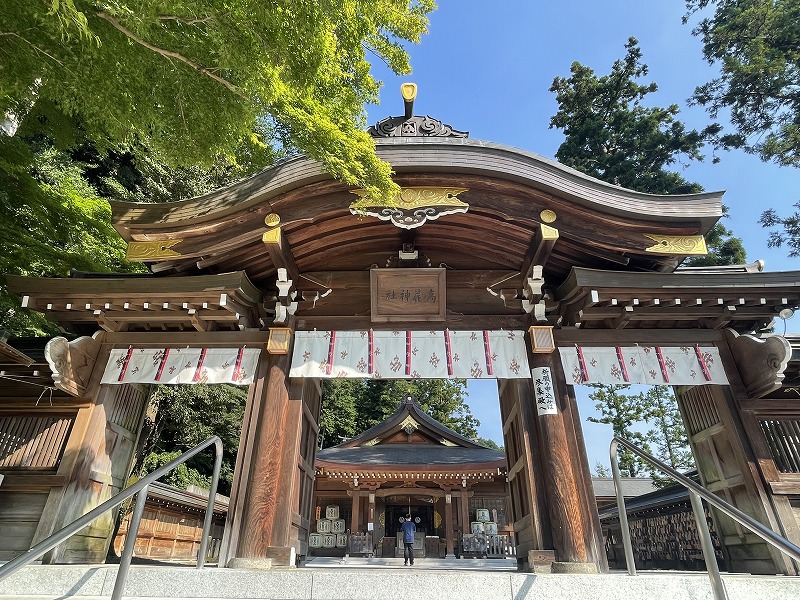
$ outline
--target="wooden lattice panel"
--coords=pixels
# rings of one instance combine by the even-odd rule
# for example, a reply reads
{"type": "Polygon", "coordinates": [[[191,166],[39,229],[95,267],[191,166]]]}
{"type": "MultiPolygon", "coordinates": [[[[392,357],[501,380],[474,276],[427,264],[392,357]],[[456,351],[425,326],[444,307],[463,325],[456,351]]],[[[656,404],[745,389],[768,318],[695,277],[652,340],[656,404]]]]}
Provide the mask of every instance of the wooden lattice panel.
{"type": "Polygon", "coordinates": [[[771,453],[777,469],[782,473],[800,473],[800,420],[776,419],[760,420],[759,423],[769,445],[771,453]]]}
{"type": "Polygon", "coordinates": [[[54,469],[58,466],[73,421],[73,417],[63,416],[35,415],[0,416],[0,468],[21,468],[54,469]]]}

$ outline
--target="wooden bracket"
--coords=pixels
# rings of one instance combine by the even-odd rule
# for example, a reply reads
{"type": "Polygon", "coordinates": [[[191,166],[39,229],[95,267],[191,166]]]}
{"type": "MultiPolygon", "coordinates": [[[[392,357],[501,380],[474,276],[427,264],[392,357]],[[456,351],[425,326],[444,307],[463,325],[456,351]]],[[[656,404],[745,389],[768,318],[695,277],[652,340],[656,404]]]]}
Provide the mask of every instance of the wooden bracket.
{"type": "Polygon", "coordinates": [[[728,343],[735,362],[747,391],[749,399],[757,399],[781,387],[785,370],[792,353],[791,345],[783,336],[772,334],[760,339],[749,335],[740,335],[732,329],[724,329],[723,333],[728,343]]]}
{"type": "Polygon", "coordinates": [[[263,234],[262,240],[269,253],[271,261],[276,268],[284,268],[292,280],[296,282],[299,280],[299,271],[296,265],[289,245],[285,235],[281,227],[277,227],[269,230],[263,234]]]}
{"type": "Polygon", "coordinates": [[[524,281],[530,277],[534,277],[533,270],[535,266],[545,266],[559,237],[559,231],[556,229],[547,225],[540,224],[538,229],[534,233],[532,240],[525,258],[522,265],[521,271],[524,281]]]}
{"type": "Polygon", "coordinates": [[[70,342],[64,337],[55,337],[48,342],[44,350],[45,357],[51,369],[55,387],[75,397],[82,397],[86,394],[105,333],[98,331],[91,337],[86,336],[80,337],[70,342]]]}

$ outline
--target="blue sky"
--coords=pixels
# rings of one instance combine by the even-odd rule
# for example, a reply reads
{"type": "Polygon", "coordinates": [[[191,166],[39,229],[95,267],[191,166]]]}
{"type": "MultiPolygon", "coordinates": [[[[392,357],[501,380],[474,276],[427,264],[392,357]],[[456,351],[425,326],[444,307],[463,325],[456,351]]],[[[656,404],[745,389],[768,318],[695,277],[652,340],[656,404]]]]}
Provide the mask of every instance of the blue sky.
{"type": "MultiPolygon", "coordinates": [[[[660,89],[646,100],[652,105],[678,104],[681,108],[680,118],[691,127],[703,128],[710,120],[702,108],[685,105],[696,86],[712,78],[717,70],[702,59],[700,41],[691,34],[691,25],[682,25],[683,0],[562,0],[558,2],[538,2],[518,0],[440,0],[438,10],[431,15],[430,31],[420,45],[409,47],[413,74],[399,78],[379,64],[373,72],[384,84],[380,106],[368,107],[369,124],[391,115],[403,114],[400,83],[413,80],[419,87],[414,113],[431,115],[460,130],[470,131],[470,137],[517,147],[552,158],[563,139],[562,132],[549,128],[549,120],[557,109],[554,95],[548,91],[555,76],[567,76],[573,60],[593,68],[597,74],[607,74],[614,60],[624,57],[624,45],[630,35],[638,39],[649,74],[645,81],[655,81],[660,89]]],[[[786,249],[767,248],[767,232],[756,222],[763,209],[774,208],[786,215],[800,198],[800,170],[761,162],[757,157],[740,152],[720,153],[721,163],[693,163],[681,172],[686,179],[699,182],[707,191],[726,190],[724,201],[732,216],[724,222],[744,241],[749,261],[764,259],[768,271],[800,270],[800,259],[788,259],[786,249]]],[[[470,384],[470,406],[482,423],[480,435],[502,441],[494,381],[470,384]]],[[[584,394],[579,400],[591,466],[598,461],[608,464],[609,428],[584,422],[593,407],[584,394]]],[[[789,332],[800,330],[797,317],[789,322],[789,332]]]]}

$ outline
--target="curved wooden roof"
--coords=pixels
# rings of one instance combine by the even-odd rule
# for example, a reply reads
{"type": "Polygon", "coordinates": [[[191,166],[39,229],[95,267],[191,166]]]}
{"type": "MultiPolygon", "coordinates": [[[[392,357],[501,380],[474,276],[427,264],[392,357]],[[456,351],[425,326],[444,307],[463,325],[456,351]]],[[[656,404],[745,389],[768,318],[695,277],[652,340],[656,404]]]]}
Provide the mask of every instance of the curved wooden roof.
{"type": "Polygon", "coordinates": [[[129,242],[170,241],[174,257],[151,261],[153,272],[195,274],[245,270],[256,285],[275,277],[276,262],[261,242],[267,214],[279,214],[286,246],[300,272],[366,270],[372,265],[384,266],[409,239],[434,267],[443,264],[458,270],[520,270],[530,254],[543,209],[555,211],[559,238],[545,267],[545,274],[561,282],[573,266],[641,271],[671,271],[685,256],[648,250],[655,242],[644,234],[688,236],[705,234],[722,215],[721,192],[676,196],[661,196],[639,193],[595,180],[556,162],[528,152],[488,142],[458,138],[389,138],[378,141],[377,153],[391,164],[401,187],[432,186],[467,188],[458,198],[470,205],[467,213],[445,216],[410,232],[371,217],[358,218],[348,208],[356,198],[348,187],[326,175],[319,162],[303,157],[292,158],[237,183],[198,198],[170,204],[112,203],[113,221],[120,234],[129,242]]]}
{"type": "MultiPolygon", "coordinates": [[[[583,329],[720,329],[727,326],[746,333],[766,326],[783,309],[800,307],[799,273],[765,274],[751,265],[730,268],[674,271],[699,238],[708,232],[722,214],[721,192],[674,196],[644,194],[601,182],[546,158],[514,148],[467,138],[397,137],[376,140],[378,154],[393,165],[400,187],[458,189],[457,199],[468,205],[466,212],[442,215],[410,230],[370,216],[354,216],[349,209],[357,197],[352,190],[326,173],[320,163],[302,156],[291,158],[248,178],[198,198],[167,204],[112,203],[113,223],[132,248],[145,248],[139,259],[149,264],[154,276],[139,283],[74,280],[57,282],[9,278],[9,289],[23,296],[23,305],[41,311],[74,332],[100,327],[108,331],[249,329],[271,324],[277,298],[277,268],[287,268],[297,304],[293,329],[352,329],[395,326],[372,319],[370,269],[390,267],[446,267],[446,319],[438,325],[455,329],[526,329],[533,322],[583,329]],[[419,258],[409,261],[399,251],[416,250],[419,258]]],[[[406,328],[428,328],[428,322],[412,320],[401,325],[406,328]]]]}

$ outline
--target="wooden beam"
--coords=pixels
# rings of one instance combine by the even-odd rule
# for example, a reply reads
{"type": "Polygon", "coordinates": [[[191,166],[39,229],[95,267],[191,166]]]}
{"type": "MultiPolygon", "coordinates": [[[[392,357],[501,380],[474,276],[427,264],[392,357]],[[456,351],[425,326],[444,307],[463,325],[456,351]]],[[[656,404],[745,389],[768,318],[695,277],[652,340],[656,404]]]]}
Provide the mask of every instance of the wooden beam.
{"type": "MultiPolygon", "coordinates": [[[[519,329],[526,330],[529,325],[529,316],[524,314],[517,315],[456,315],[448,316],[446,321],[440,323],[440,327],[447,327],[454,330],[493,329],[519,329]]],[[[381,329],[376,324],[371,322],[369,316],[321,316],[310,315],[297,317],[297,330],[311,330],[315,328],[322,330],[356,330],[381,329]]],[[[397,324],[394,328],[400,327],[410,330],[430,330],[430,324],[422,322],[397,324]]],[[[392,330],[391,326],[383,329],[392,330]]]]}
{"type": "Polygon", "coordinates": [[[720,318],[724,321],[736,320],[737,321],[747,320],[770,319],[776,315],[773,311],[756,308],[737,310],[731,306],[723,308],[712,306],[664,306],[656,308],[650,307],[615,306],[590,307],[572,313],[579,312],[581,321],[603,320],[608,318],[615,319],[622,317],[625,309],[632,309],[628,319],[632,321],[652,320],[656,321],[710,319],[720,318]]]}
{"type": "Polygon", "coordinates": [[[276,268],[286,268],[289,278],[297,285],[300,273],[297,267],[289,245],[285,235],[281,227],[277,227],[268,231],[263,234],[262,240],[269,253],[269,256],[276,268]]]}
{"type": "Polygon", "coordinates": [[[552,227],[540,223],[539,226],[534,232],[533,238],[526,254],[520,270],[523,277],[523,281],[532,276],[532,271],[535,265],[545,266],[559,237],[559,231],[552,227]]]}
{"type": "MultiPolygon", "coordinates": [[[[447,289],[454,288],[481,289],[499,286],[521,289],[523,280],[516,271],[503,269],[497,270],[447,270],[447,289]]],[[[305,272],[300,276],[301,280],[315,283],[321,287],[336,290],[366,288],[370,288],[370,276],[367,270],[357,271],[315,271],[305,272]]],[[[308,287],[304,284],[298,287],[308,287]]]]}
{"type": "Polygon", "coordinates": [[[250,347],[266,347],[268,339],[268,332],[252,329],[241,331],[217,331],[210,335],[203,332],[192,331],[180,332],[133,332],[107,333],[104,344],[109,344],[113,347],[127,347],[132,345],[138,348],[152,348],[184,346],[197,347],[227,347],[239,345],[246,345],[250,347]]]}
{"type": "Polygon", "coordinates": [[[663,343],[661,344],[684,343],[690,344],[722,341],[723,335],[721,331],[698,329],[650,329],[620,330],[578,329],[566,327],[554,330],[554,336],[558,346],[569,346],[576,344],[589,346],[594,345],[609,345],[632,344],[644,342],[663,343]]]}

